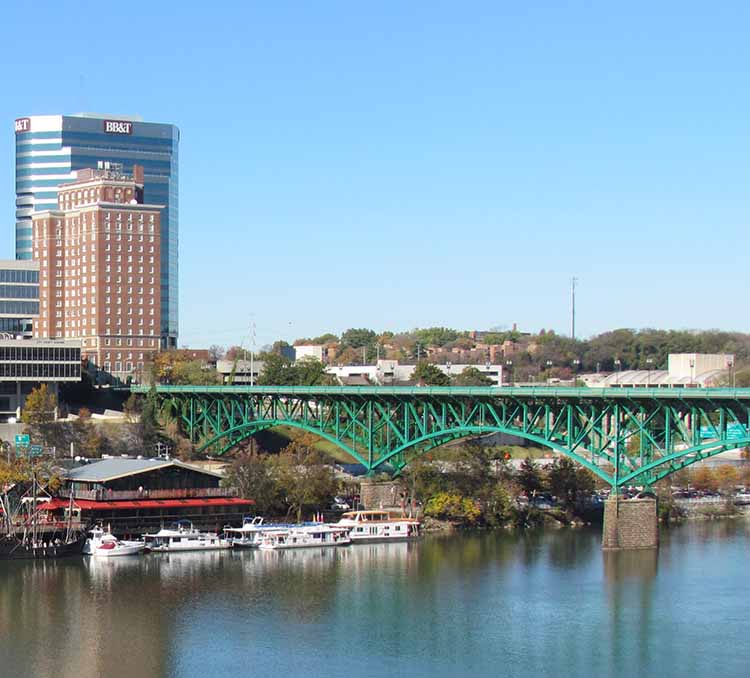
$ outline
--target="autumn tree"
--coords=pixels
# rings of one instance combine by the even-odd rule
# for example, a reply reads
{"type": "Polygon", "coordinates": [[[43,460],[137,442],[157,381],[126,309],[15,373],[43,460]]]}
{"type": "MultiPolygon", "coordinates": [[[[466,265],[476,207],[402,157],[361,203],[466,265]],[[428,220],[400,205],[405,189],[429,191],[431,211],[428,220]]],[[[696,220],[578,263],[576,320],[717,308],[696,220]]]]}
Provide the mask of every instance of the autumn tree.
{"type": "Polygon", "coordinates": [[[732,494],[739,482],[740,475],[735,467],[729,464],[723,464],[715,470],[716,481],[719,489],[725,494],[732,494]]]}
{"type": "Polygon", "coordinates": [[[712,469],[706,466],[702,466],[691,474],[691,483],[695,489],[702,491],[716,491],[719,485],[718,480],[712,469]]]}

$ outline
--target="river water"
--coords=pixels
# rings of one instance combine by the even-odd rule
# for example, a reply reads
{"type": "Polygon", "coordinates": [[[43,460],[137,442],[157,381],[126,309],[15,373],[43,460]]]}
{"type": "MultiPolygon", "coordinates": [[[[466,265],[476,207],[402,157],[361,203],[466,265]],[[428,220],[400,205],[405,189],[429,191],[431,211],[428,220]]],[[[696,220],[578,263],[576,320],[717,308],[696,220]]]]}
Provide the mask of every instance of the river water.
{"type": "Polygon", "coordinates": [[[222,676],[381,676],[438,677],[449,676],[626,676],[631,677],[750,676],[750,521],[687,524],[663,531],[659,551],[602,554],[598,530],[559,530],[517,535],[499,532],[427,537],[417,543],[358,545],[343,548],[272,552],[253,551],[160,555],[120,558],[0,563],[0,677],[5,678],[174,677],[218,678],[222,676]]]}

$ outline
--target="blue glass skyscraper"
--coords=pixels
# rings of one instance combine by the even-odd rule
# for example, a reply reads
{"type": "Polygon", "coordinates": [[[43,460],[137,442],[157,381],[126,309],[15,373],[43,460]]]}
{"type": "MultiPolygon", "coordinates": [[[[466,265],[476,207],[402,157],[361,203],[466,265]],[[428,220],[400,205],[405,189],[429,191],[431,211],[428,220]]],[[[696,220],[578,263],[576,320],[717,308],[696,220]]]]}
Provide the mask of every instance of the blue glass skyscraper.
{"type": "Polygon", "coordinates": [[[74,179],[75,170],[97,166],[100,161],[120,163],[126,173],[131,173],[134,163],[144,168],[144,203],[165,205],[161,220],[161,298],[162,335],[165,347],[176,346],[178,327],[178,160],[179,131],[176,125],[144,122],[139,117],[95,114],[78,114],[70,116],[58,115],[32,116],[15,120],[16,144],[16,259],[30,259],[32,255],[31,229],[32,213],[57,207],[57,185],[74,179]]]}

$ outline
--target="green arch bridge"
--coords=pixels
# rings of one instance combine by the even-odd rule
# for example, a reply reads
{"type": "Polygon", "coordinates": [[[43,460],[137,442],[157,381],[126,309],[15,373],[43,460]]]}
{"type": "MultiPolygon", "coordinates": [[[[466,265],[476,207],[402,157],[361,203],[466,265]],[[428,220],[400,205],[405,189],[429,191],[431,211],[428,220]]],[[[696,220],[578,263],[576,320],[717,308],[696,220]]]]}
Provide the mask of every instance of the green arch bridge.
{"type": "MultiPolygon", "coordinates": [[[[155,387],[161,411],[176,420],[184,433],[199,450],[222,454],[258,431],[281,425],[295,427],[315,434],[337,445],[371,473],[383,470],[399,474],[411,460],[447,442],[470,436],[501,432],[525,439],[570,457],[610,484],[614,491],[627,485],[649,485],[695,462],[734,448],[750,446],[750,389],[702,388],[634,388],[466,387],[162,386],[155,387]]],[[[145,395],[150,389],[146,386],[133,386],[131,391],[145,395]]]]}

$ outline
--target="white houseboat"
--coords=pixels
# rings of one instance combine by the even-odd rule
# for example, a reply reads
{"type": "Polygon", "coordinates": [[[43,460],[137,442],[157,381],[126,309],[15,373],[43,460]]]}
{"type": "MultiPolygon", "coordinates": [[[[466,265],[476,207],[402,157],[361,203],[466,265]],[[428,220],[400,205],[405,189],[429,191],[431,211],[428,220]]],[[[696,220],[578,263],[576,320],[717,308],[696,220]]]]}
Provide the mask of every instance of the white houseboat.
{"type": "Polygon", "coordinates": [[[174,524],[171,528],[163,528],[156,533],[144,535],[147,550],[158,552],[172,552],[195,551],[227,549],[231,548],[232,544],[227,540],[214,533],[206,533],[196,530],[190,521],[185,520],[174,524]]]}
{"type": "Polygon", "coordinates": [[[260,541],[259,548],[265,550],[273,550],[318,547],[329,547],[342,546],[351,543],[347,528],[342,528],[335,525],[317,523],[315,524],[305,524],[271,529],[263,532],[260,541]]]}
{"type": "Polygon", "coordinates": [[[235,548],[258,548],[264,533],[286,529],[291,525],[276,525],[264,523],[264,519],[259,516],[255,517],[244,517],[242,526],[238,528],[228,527],[223,528],[224,536],[235,548]]]}
{"type": "Polygon", "coordinates": [[[418,520],[412,518],[393,516],[387,511],[381,510],[361,510],[344,513],[334,526],[348,528],[350,537],[353,542],[371,541],[401,540],[418,537],[420,524],[418,520]]]}

